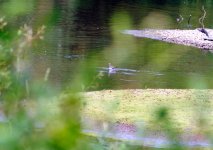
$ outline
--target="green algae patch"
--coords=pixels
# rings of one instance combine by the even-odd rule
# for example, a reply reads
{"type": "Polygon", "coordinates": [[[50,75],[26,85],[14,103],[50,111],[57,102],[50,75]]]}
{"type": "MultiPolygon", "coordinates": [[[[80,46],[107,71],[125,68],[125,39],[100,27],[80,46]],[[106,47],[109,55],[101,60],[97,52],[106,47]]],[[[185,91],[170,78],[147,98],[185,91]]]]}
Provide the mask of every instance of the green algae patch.
{"type": "Polygon", "coordinates": [[[135,124],[143,122],[147,126],[158,126],[159,118],[166,116],[170,123],[172,122],[175,128],[186,129],[190,129],[194,130],[204,126],[210,129],[213,124],[213,90],[197,90],[165,89],[133,89],[129,90],[108,90],[89,92],[84,93],[84,100],[85,104],[82,110],[82,115],[90,118],[103,121],[118,122],[131,123],[135,124]],[[165,108],[165,112],[159,110],[164,110],[165,108]]]}

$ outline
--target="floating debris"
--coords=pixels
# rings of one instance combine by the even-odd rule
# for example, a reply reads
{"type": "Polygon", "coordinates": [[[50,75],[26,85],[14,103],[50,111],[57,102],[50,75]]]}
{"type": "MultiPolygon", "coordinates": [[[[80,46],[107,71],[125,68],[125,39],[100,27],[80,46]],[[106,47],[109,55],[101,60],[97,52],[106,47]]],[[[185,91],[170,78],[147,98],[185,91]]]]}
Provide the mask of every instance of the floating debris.
{"type": "Polygon", "coordinates": [[[74,60],[79,59],[83,59],[84,57],[84,55],[76,55],[72,54],[74,55],[65,55],[64,58],[74,60]]]}

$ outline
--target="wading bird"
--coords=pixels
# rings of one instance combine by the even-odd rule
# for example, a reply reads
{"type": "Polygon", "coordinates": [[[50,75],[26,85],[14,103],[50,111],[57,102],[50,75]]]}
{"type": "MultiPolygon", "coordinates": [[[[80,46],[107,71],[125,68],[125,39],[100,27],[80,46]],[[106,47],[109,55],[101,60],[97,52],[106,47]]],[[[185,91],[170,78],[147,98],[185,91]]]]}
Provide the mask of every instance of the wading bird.
{"type": "Polygon", "coordinates": [[[110,63],[108,63],[108,76],[110,76],[110,74],[115,74],[116,72],[116,67],[115,67],[110,63]]]}
{"type": "Polygon", "coordinates": [[[117,67],[115,67],[110,63],[108,63],[108,69],[111,70],[115,69],[117,67]]]}
{"type": "Polygon", "coordinates": [[[176,18],[177,24],[178,22],[178,28],[180,24],[184,19],[180,14],[178,18],[176,18]]]}
{"type": "Polygon", "coordinates": [[[187,27],[189,28],[193,27],[192,26],[190,23],[192,15],[190,13],[188,20],[188,22],[187,27]]]}
{"type": "Polygon", "coordinates": [[[197,29],[199,30],[199,31],[203,33],[208,37],[209,37],[208,33],[205,28],[204,25],[204,20],[206,16],[206,12],[204,8],[204,6],[202,6],[202,10],[204,14],[202,14],[204,15],[199,18],[199,23],[200,23],[202,27],[197,29]]]}

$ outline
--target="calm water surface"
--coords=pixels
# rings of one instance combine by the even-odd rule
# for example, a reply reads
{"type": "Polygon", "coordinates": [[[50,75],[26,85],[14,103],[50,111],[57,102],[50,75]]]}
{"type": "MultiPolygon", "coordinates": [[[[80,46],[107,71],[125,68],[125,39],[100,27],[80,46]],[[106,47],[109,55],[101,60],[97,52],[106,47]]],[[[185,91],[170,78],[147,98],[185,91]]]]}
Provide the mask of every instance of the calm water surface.
{"type": "MultiPolygon", "coordinates": [[[[148,3],[102,2],[91,4],[90,6],[77,8],[62,1],[54,9],[58,14],[55,19],[56,23],[52,24],[47,27],[47,33],[44,40],[38,47],[34,49],[32,56],[32,73],[34,78],[39,80],[43,77],[47,68],[51,69],[49,81],[56,87],[62,88],[76,78],[76,72],[80,72],[79,76],[84,76],[90,78],[91,82],[85,85],[89,90],[108,89],[146,88],[213,88],[213,53],[190,47],[172,44],[146,39],[138,38],[122,34],[121,30],[128,29],[141,29],[148,28],[171,29],[176,29],[178,25],[176,19],[180,14],[184,17],[184,21],[179,26],[180,30],[187,28],[187,20],[189,15],[192,15],[191,23],[193,29],[199,27],[198,19],[202,14],[201,8],[204,4],[207,12],[207,17],[205,21],[205,26],[209,28],[213,28],[213,4],[183,1],[174,2],[162,4],[154,3],[148,3]],[[108,70],[108,63],[111,63],[118,68],[112,71],[108,70]]],[[[44,11],[41,7],[40,12],[44,11]]]]}

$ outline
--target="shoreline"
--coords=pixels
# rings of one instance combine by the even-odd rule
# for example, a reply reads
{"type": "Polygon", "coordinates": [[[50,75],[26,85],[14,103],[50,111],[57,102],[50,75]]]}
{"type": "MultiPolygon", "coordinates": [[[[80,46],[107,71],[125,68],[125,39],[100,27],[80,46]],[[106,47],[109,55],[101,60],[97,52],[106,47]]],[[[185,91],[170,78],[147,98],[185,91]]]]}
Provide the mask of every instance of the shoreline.
{"type": "Polygon", "coordinates": [[[132,35],[136,37],[145,38],[149,38],[154,40],[158,40],[170,43],[178,44],[182,45],[195,47],[200,49],[209,50],[213,50],[213,41],[212,43],[213,35],[213,29],[207,29],[205,28],[209,35],[210,36],[207,36],[203,33],[201,32],[197,29],[184,30],[178,29],[152,29],[134,30],[125,30],[121,33],[125,34],[132,35]]]}

